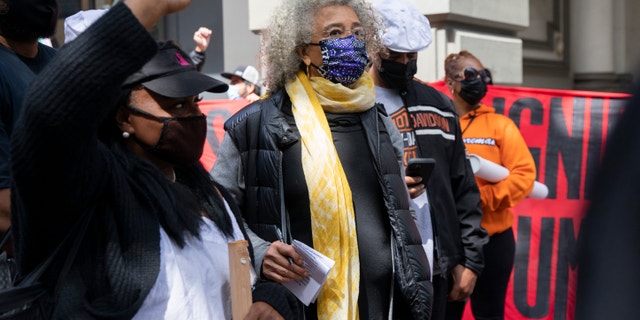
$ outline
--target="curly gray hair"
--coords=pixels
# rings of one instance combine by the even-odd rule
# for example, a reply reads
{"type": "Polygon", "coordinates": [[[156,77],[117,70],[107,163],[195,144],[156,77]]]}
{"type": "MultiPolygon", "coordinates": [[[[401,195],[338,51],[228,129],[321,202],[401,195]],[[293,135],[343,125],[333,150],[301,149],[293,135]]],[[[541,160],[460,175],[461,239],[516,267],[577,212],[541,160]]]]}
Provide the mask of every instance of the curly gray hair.
{"type": "Polygon", "coordinates": [[[370,55],[377,54],[382,47],[378,29],[383,26],[382,21],[371,5],[363,0],[283,0],[282,4],[276,9],[269,26],[262,34],[261,49],[261,58],[266,76],[263,82],[269,92],[273,92],[283,87],[286,82],[293,80],[297,71],[301,68],[303,64],[301,59],[296,52],[296,47],[309,43],[312,37],[314,17],[318,10],[327,6],[337,5],[352,7],[366,31],[365,39],[367,50],[370,55]]]}

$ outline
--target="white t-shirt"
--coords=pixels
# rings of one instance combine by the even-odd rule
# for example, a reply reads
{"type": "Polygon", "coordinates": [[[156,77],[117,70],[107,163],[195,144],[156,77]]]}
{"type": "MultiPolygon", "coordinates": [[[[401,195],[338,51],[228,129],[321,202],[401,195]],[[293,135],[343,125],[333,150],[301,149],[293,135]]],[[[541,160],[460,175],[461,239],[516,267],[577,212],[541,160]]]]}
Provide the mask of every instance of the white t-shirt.
{"type": "MultiPolygon", "coordinates": [[[[388,115],[398,128],[403,139],[405,151],[405,166],[409,154],[415,154],[415,150],[417,149],[415,135],[412,129],[406,120],[409,116],[407,111],[397,89],[392,89],[375,86],[376,94],[376,102],[383,104],[388,115]],[[413,150],[413,152],[407,152],[407,150],[413,150]]],[[[416,214],[416,221],[422,240],[422,245],[429,261],[429,267],[432,275],[433,274],[434,254],[434,239],[432,222],[430,212],[428,195],[425,187],[425,192],[416,198],[411,200],[411,206],[416,214]]]]}
{"type": "MultiPolygon", "coordinates": [[[[160,243],[161,256],[160,271],[157,280],[134,319],[232,319],[228,250],[228,242],[244,239],[243,235],[225,201],[225,206],[233,224],[233,239],[229,239],[218,229],[213,221],[204,217],[200,232],[201,240],[188,236],[184,248],[180,248],[160,227],[161,238],[160,243]]],[[[254,283],[256,278],[254,271],[251,268],[251,282],[254,283]]]]}

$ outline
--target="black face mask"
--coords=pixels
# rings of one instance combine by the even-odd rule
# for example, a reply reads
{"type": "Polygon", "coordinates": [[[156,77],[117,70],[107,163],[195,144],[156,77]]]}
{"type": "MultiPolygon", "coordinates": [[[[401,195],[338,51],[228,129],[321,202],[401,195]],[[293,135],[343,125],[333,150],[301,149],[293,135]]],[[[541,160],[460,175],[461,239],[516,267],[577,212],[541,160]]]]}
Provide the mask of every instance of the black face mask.
{"type": "Polygon", "coordinates": [[[478,77],[472,80],[466,80],[460,81],[461,89],[459,95],[464,101],[473,106],[477,105],[487,93],[487,86],[482,77],[478,77]]]}
{"type": "Polygon", "coordinates": [[[133,135],[134,140],[146,151],[167,162],[177,165],[190,165],[196,163],[200,158],[202,154],[207,132],[206,116],[203,114],[198,116],[180,117],[159,117],[146,112],[131,106],[126,107],[133,112],[149,119],[163,123],[161,135],[155,146],[150,146],[140,141],[133,135]]]}
{"type": "Polygon", "coordinates": [[[0,29],[3,36],[14,41],[30,41],[49,37],[53,35],[56,28],[58,13],[58,5],[56,0],[0,0],[0,29]]]}
{"type": "Polygon", "coordinates": [[[393,88],[404,88],[408,82],[412,80],[414,76],[417,72],[417,60],[410,60],[405,64],[397,62],[392,60],[382,59],[380,68],[378,71],[380,77],[385,83],[387,85],[393,88]]]}

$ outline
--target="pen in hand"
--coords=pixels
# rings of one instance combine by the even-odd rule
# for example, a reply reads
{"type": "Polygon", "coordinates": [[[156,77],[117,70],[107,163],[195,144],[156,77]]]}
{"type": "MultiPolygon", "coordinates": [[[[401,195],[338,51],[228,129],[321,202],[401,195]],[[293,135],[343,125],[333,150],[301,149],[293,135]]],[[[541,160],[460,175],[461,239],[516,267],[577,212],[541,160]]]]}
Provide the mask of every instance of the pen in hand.
{"type": "MultiPolygon", "coordinates": [[[[281,230],[278,228],[276,228],[276,231],[278,239],[283,243],[288,244],[284,239],[281,230]]],[[[287,256],[287,259],[292,266],[294,263],[292,259],[292,258],[287,256]]]]}

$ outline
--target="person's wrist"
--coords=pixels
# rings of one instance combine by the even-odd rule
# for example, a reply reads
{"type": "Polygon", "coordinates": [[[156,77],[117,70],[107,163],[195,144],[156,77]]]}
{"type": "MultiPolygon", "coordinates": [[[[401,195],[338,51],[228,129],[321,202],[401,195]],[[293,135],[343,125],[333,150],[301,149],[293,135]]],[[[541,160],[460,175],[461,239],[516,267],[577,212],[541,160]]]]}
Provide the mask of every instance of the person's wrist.
{"type": "Polygon", "coordinates": [[[164,15],[168,13],[168,9],[164,6],[156,4],[156,1],[140,0],[125,0],[124,3],[131,11],[141,24],[149,31],[164,15]]]}
{"type": "Polygon", "coordinates": [[[464,265],[466,266],[464,266],[466,270],[468,270],[472,273],[477,277],[479,276],[477,275],[479,275],[477,271],[473,269],[468,266],[464,265]]]}

